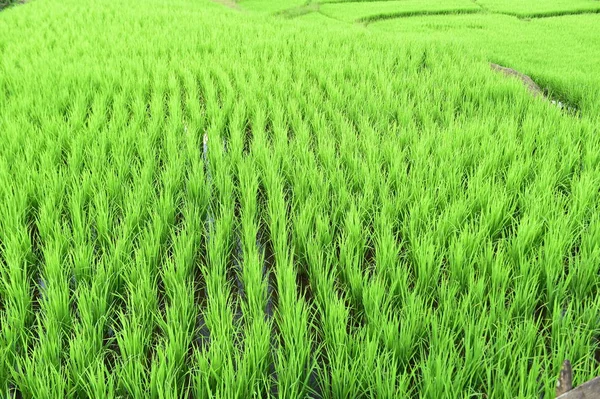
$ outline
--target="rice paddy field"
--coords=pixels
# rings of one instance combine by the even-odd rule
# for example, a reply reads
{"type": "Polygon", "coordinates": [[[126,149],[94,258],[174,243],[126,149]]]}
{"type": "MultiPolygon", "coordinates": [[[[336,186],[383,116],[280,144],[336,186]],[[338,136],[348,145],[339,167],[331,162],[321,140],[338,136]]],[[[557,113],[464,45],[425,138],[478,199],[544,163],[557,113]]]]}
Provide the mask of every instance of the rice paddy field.
{"type": "Polygon", "coordinates": [[[575,386],[600,374],[600,58],[598,1],[412,0],[320,4],[297,1],[121,0],[34,0],[0,10],[0,398],[552,398],[563,359],[572,361],[575,386]],[[526,73],[542,88],[546,96],[533,96],[519,80],[491,70],[490,61],[526,73]]]}

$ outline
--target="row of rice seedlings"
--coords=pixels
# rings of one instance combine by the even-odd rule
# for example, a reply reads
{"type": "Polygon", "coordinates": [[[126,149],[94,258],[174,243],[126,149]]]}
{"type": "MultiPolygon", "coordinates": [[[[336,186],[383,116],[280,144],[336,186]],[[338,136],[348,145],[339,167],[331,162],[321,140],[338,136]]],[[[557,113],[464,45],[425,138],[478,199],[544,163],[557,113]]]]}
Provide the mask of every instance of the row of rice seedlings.
{"type": "Polygon", "coordinates": [[[61,363],[64,359],[66,340],[71,327],[72,319],[69,294],[69,268],[64,261],[66,248],[63,233],[62,211],[65,191],[65,182],[61,178],[60,170],[54,170],[53,151],[56,147],[45,153],[40,162],[46,183],[41,191],[45,199],[40,205],[36,222],[39,229],[40,240],[44,243],[41,249],[41,264],[37,270],[33,297],[36,321],[33,327],[36,343],[35,347],[31,348],[31,356],[17,362],[14,372],[15,376],[19,376],[18,384],[29,396],[34,394],[40,397],[50,397],[64,394],[66,386],[61,374],[61,363]],[[51,383],[45,382],[41,376],[46,377],[51,383]]]}
{"type": "Polygon", "coordinates": [[[271,322],[266,315],[268,278],[264,273],[264,253],[261,253],[257,242],[259,233],[258,195],[259,181],[255,166],[251,160],[247,159],[238,163],[239,190],[241,213],[241,235],[243,259],[241,276],[245,289],[241,305],[241,311],[244,319],[243,346],[243,355],[237,373],[237,387],[231,391],[237,397],[267,396],[271,389],[270,382],[268,378],[268,360],[271,356],[270,346],[272,341],[271,335],[272,329],[271,322]]]}
{"type": "Polygon", "coordinates": [[[155,82],[157,111],[167,115],[162,118],[165,122],[162,128],[163,134],[155,150],[158,156],[161,167],[159,184],[156,201],[156,210],[152,218],[152,231],[158,234],[158,240],[150,240],[158,244],[154,249],[156,257],[153,274],[157,278],[158,312],[154,316],[158,328],[157,337],[153,337],[149,373],[149,394],[153,397],[180,397],[190,392],[189,379],[191,366],[188,352],[194,338],[194,329],[196,322],[196,312],[193,273],[196,259],[195,254],[199,240],[200,212],[194,202],[184,202],[182,195],[185,183],[187,160],[181,155],[184,144],[182,107],[179,83],[172,74],[163,74],[162,84],[155,82]]]}
{"type": "MultiPolygon", "coordinates": [[[[340,262],[341,270],[335,270],[339,260],[335,257],[337,243],[333,241],[323,250],[318,250],[313,241],[309,247],[308,241],[313,239],[309,232],[314,230],[313,219],[317,217],[323,218],[320,210],[329,209],[327,190],[330,183],[320,179],[316,179],[319,174],[313,157],[304,151],[309,143],[308,131],[299,115],[295,115],[294,153],[297,160],[292,171],[292,178],[296,185],[294,189],[294,208],[297,213],[294,232],[302,257],[308,258],[310,285],[316,293],[319,311],[316,318],[323,324],[319,329],[324,338],[322,342],[325,366],[320,369],[320,384],[323,388],[325,395],[342,396],[373,395],[392,395],[396,393],[396,379],[388,372],[395,373],[397,368],[384,361],[385,356],[378,352],[379,336],[369,337],[363,328],[347,330],[353,323],[350,319],[363,316],[355,312],[351,315],[345,297],[354,298],[353,302],[362,307],[363,298],[362,263],[353,253],[359,250],[364,250],[364,244],[348,248],[339,248],[340,256],[343,260],[350,255],[359,263],[358,268],[347,269],[340,262]],[[349,280],[341,277],[346,269],[353,274],[352,285],[356,293],[341,291],[343,297],[339,298],[340,291],[336,288],[340,282],[349,280]],[[378,381],[373,381],[371,372],[377,366],[382,371],[379,375],[382,379],[378,381]],[[336,306],[340,307],[340,319],[330,323],[336,306]],[[324,267],[323,256],[328,256],[329,266],[324,267]],[[363,343],[358,346],[352,346],[353,338],[363,343]],[[340,326],[345,326],[346,339],[338,335],[345,329],[340,326]],[[344,376],[353,375],[351,384],[344,376]],[[324,195],[318,201],[319,193],[325,189],[324,195]],[[340,339],[350,340],[346,343],[336,342],[340,339]],[[376,366],[372,362],[375,358],[379,359],[376,366]],[[338,333],[329,329],[334,327],[338,333]]],[[[382,293],[376,285],[366,285],[369,293],[382,293]]],[[[381,328],[382,319],[371,320],[381,328]]],[[[334,231],[330,231],[325,235],[332,240],[334,231]]],[[[344,186],[331,191],[340,194],[344,186]]],[[[391,325],[387,332],[397,329],[397,325],[391,325]]],[[[331,222],[325,220],[321,227],[329,226],[331,222]]],[[[328,170],[341,172],[341,169],[334,167],[328,170]]],[[[367,204],[369,196],[365,196],[363,204],[367,204]]],[[[354,239],[362,239],[355,234],[354,239]]],[[[326,243],[318,240],[322,246],[326,243]]],[[[333,201],[334,208],[338,205],[333,201]]],[[[342,136],[342,140],[349,138],[342,136]]]]}
{"type": "MultiPolygon", "coordinates": [[[[232,178],[235,186],[239,186],[239,176],[235,173],[235,169],[240,164],[244,151],[246,112],[246,107],[244,103],[238,101],[233,107],[227,126],[228,134],[228,139],[226,143],[228,159],[232,166],[233,174],[232,178]]],[[[240,327],[242,323],[242,311],[241,306],[245,296],[245,285],[241,277],[242,273],[243,252],[241,234],[241,227],[239,223],[235,223],[233,234],[232,251],[228,271],[228,278],[233,281],[234,297],[234,322],[240,327]]],[[[235,192],[234,218],[240,221],[241,211],[239,193],[235,192]]],[[[240,344],[240,337],[237,337],[237,343],[240,344]]]]}
{"type": "MultiPolygon", "coordinates": [[[[11,169],[7,163],[3,162],[1,171],[2,187],[2,193],[0,225],[2,230],[1,241],[1,314],[0,312],[2,353],[0,370],[2,382],[1,388],[4,393],[15,387],[10,370],[15,370],[16,365],[27,352],[31,338],[28,331],[34,323],[33,302],[31,292],[32,269],[36,269],[35,260],[36,256],[31,241],[28,217],[29,198],[36,188],[32,181],[28,182],[24,181],[21,190],[13,190],[10,182],[15,181],[11,173],[11,169]]],[[[24,171],[24,164],[15,164],[14,169],[17,173],[24,171]]]]}
{"type": "MultiPolygon", "coordinates": [[[[393,395],[396,389],[395,367],[391,366],[377,348],[379,344],[377,337],[365,335],[366,331],[360,326],[363,315],[363,263],[360,258],[365,255],[360,252],[365,249],[360,244],[362,238],[356,234],[347,238],[346,245],[333,240],[335,235],[334,224],[322,214],[329,211],[329,207],[337,208],[336,198],[330,199],[327,190],[336,195],[342,195],[345,190],[342,185],[332,187],[317,170],[314,156],[301,155],[309,142],[307,125],[303,122],[297,122],[302,128],[295,129],[297,133],[304,132],[303,136],[295,135],[294,146],[297,157],[305,162],[301,168],[296,167],[292,179],[298,184],[304,182],[295,193],[294,200],[297,217],[294,224],[301,253],[307,263],[309,279],[318,310],[316,318],[322,325],[318,328],[324,365],[319,372],[319,385],[326,396],[393,395]],[[325,245],[324,250],[316,251],[314,239],[310,232],[331,225],[325,232],[325,237],[316,240],[317,244],[325,245]],[[374,368],[379,368],[381,380],[375,381],[372,372],[374,368]],[[344,376],[350,374],[354,377],[351,384],[344,380],[344,376]],[[315,228],[315,220],[321,220],[323,224],[315,228]],[[363,342],[358,346],[353,345],[353,339],[363,342]],[[342,331],[336,332],[330,330],[333,326],[342,331]],[[345,330],[344,336],[339,335],[345,330]]],[[[338,182],[343,181],[343,177],[339,175],[338,182]]],[[[341,203],[340,210],[346,206],[341,203]]],[[[334,168],[339,173],[343,170],[334,168]]]]}
{"type": "Polygon", "coordinates": [[[494,0],[469,4],[465,1],[446,2],[442,3],[417,1],[405,1],[383,0],[379,1],[365,0],[336,0],[332,1],[325,1],[309,6],[290,8],[287,13],[294,11],[302,15],[301,11],[309,12],[318,6],[319,12],[334,19],[347,22],[373,22],[384,19],[397,18],[412,16],[463,14],[487,12],[506,15],[517,16],[521,18],[538,18],[558,16],[597,13],[599,9],[597,4],[588,0],[581,0],[573,2],[539,2],[528,4],[506,1],[499,2],[494,0]]]}
{"type": "MultiPolygon", "coordinates": [[[[245,135],[246,107],[244,103],[238,102],[233,107],[233,111],[227,125],[223,131],[224,135],[216,139],[222,141],[227,152],[225,161],[232,173],[231,178],[236,189],[234,193],[234,216],[236,220],[232,230],[232,260],[227,266],[227,277],[232,285],[232,300],[233,322],[237,331],[232,338],[235,345],[235,374],[236,378],[227,389],[237,397],[251,396],[259,394],[266,395],[271,388],[267,376],[267,370],[271,337],[270,323],[265,317],[267,283],[263,277],[263,266],[258,242],[258,210],[257,201],[258,177],[254,171],[254,166],[249,159],[242,157],[246,150],[245,135]]],[[[229,82],[229,77],[221,76],[222,82],[229,82]]]]}
{"type": "MultiPolygon", "coordinates": [[[[200,267],[205,280],[207,302],[202,316],[209,333],[209,345],[207,351],[197,353],[196,360],[198,370],[194,376],[194,394],[199,397],[224,396],[235,383],[235,373],[237,356],[233,338],[237,333],[233,320],[232,282],[228,280],[227,269],[234,225],[234,194],[231,168],[226,161],[220,127],[211,124],[205,137],[205,158],[207,173],[210,173],[211,196],[213,200],[209,206],[208,217],[212,219],[208,221],[207,261],[200,267]]],[[[213,111],[206,109],[209,116],[213,111]]]]}
{"type": "MultiPolygon", "coordinates": [[[[158,327],[157,318],[164,309],[164,293],[158,289],[162,283],[159,272],[162,266],[174,211],[171,194],[156,178],[163,162],[161,152],[162,142],[156,142],[157,133],[163,126],[161,120],[165,118],[162,95],[164,88],[158,85],[148,101],[152,116],[143,127],[148,134],[135,144],[123,145],[127,149],[123,155],[117,156],[123,151],[113,148],[113,158],[122,159],[123,164],[136,165],[125,169],[133,169],[131,190],[127,196],[127,203],[124,207],[127,217],[119,222],[127,234],[126,260],[123,265],[123,285],[126,291],[120,300],[113,299],[113,306],[120,302],[112,319],[113,324],[107,336],[111,352],[105,354],[110,372],[113,367],[116,372],[112,374],[116,392],[139,395],[148,393],[150,366],[158,340],[156,333],[158,327]]],[[[111,142],[124,141],[136,133],[127,129],[126,125],[114,123],[115,135],[111,142]]],[[[139,114],[143,110],[138,107],[134,114],[139,114]]],[[[126,120],[128,115],[124,114],[120,119],[126,120]]]]}
{"type": "Polygon", "coordinates": [[[277,311],[274,319],[277,324],[277,340],[273,359],[277,385],[276,394],[282,397],[295,397],[307,395],[307,386],[314,364],[311,354],[313,346],[309,325],[309,310],[303,297],[298,292],[296,263],[293,250],[290,246],[291,211],[289,202],[291,194],[286,187],[287,183],[278,172],[285,161],[284,156],[288,141],[288,128],[283,109],[279,104],[272,108],[272,154],[269,158],[264,147],[260,156],[262,177],[266,196],[266,215],[270,241],[273,247],[275,266],[275,278],[277,290],[277,311]]]}

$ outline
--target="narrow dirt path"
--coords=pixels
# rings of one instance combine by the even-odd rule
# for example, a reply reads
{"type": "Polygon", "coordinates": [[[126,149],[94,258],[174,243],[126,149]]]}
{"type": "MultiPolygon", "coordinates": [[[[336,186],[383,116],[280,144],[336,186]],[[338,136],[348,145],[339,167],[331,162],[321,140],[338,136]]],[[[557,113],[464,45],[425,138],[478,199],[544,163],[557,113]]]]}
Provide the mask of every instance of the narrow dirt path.
{"type": "Polygon", "coordinates": [[[494,70],[502,73],[507,76],[513,76],[519,78],[528,90],[535,96],[539,96],[544,97],[544,93],[542,89],[528,76],[517,71],[516,70],[498,65],[499,64],[490,63],[490,67],[494,70]]]}
{"type": "Polygon", "coordinates": [[[554,98],[551,93],[543,90],[540,86],[535,83],[532,78],[511,68],[501,66],[490,62],[490,68],[495,71],[502,73],[506,76],[511,77],[517,77],[534,97],[540,97],[545,99],[562,110],[570,114],[575,115],[578,113],[578,108],[577,104],[569,104],[564,102],[557,98],[554,98]]]}

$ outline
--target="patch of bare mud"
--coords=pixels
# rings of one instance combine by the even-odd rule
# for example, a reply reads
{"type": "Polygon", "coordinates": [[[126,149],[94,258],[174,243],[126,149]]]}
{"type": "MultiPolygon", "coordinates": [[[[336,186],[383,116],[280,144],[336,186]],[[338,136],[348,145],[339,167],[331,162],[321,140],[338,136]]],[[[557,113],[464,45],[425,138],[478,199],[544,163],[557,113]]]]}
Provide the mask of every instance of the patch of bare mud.
{"type": "Polygon", "coordinates": [[[501,66],[490,62],[490,66],[492,70],[502,73],[506,76],[518,78],[532,95],[535,97],[541,97],[549,101],[551,104],[568,113],[574,115],[578,114],[578,108],[576,104],[569,104],[569,103],[554,97],[552,95],[548,90],[544,90],[529,76],[510,68],[501,66]]]}

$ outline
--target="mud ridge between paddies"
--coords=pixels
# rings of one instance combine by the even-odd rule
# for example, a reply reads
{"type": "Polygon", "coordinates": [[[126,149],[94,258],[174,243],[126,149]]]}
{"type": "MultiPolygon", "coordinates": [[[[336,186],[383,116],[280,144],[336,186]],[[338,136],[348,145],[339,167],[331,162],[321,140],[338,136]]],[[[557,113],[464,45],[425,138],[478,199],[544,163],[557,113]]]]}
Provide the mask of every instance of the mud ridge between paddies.
{"type": "Polygon", "coordinates": [[[576,113],[579,109],[575,106],[566,104],[562,101],[552,96],[549,90],[543,90],[531,77],[513,69],[493,63],[489,63],[492,70],[502,73],[509,77],[515,77],[519,79],[530,93],[535,97],[541,97],[547,100],[559,108],[569,112],[570,113],[576,113]]]}

